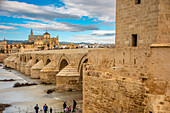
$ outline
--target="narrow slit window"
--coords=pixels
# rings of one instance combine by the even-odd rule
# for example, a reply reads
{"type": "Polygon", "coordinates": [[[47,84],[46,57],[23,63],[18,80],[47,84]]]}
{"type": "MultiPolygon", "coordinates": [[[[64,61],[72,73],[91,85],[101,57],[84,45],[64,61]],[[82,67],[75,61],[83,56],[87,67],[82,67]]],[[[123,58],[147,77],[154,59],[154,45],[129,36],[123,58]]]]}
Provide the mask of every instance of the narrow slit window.
{"type": "Polygon", "coordinates": [[[136,59],[134,59],[134,64],[136,64],[136,59]]]}
{"type": "Polygon", "coordinates": [[[135,4],[141,4],[141,0],[135,0],[135,4]]]}
{"type": "Polygon", "coordinates": [[[125,64],[125,60],[123,58],[123,64],[125,64]]]}
{"type": "Polygon", "coordinates": [[[137,34],[132,34],[132,45],[133,47],[137,47],[137,34]]]}

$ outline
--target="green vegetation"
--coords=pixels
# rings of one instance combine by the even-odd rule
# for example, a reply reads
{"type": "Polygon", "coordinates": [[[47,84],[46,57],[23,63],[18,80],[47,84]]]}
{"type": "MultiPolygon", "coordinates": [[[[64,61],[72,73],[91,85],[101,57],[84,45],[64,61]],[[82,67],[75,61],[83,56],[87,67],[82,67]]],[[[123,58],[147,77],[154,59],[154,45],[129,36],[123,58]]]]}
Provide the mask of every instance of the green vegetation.
{"type": "Polygon", "coordinates": [[[72,88],[69,88],[68,91],[71,92],[72,92],[72,88]]]}

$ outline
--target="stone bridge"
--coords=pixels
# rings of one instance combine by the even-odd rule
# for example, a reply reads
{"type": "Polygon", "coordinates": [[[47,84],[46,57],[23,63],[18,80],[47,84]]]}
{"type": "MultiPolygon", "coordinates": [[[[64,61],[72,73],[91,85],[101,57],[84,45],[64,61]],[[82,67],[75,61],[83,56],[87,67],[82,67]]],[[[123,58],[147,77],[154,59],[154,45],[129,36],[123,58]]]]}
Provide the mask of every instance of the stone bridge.
{"type": "Polygon", "coordinates": [[[68,49],[70,50],[57,50],[41,51],[27,52],[17,53],[9,55],[9,57],[4,60],[4,65],[11,68],[15,69],[28,76],[29,76],[34,79],[40,79],[41,83],[46,84],[56,84],[57,90],[61,91],[70,89],[71,88],[74,90],[82,90],[83,63],[87,63],[88,59],[87,58],[87,49],[76,49],[72,50],[68,49]]]}

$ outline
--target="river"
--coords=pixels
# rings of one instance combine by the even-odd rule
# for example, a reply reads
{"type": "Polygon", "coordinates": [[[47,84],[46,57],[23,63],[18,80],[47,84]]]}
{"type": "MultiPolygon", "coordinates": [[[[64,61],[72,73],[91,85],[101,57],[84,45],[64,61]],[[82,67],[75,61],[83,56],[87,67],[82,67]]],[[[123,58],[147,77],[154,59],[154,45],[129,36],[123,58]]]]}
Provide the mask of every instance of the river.
{"type": "Polygon", "coordinates": [[[62,109],[63,101],[67,101],[67,105],[72,105],[72,101],[75,100],[76,100],[78,104],[78,108],[82,108],[82,93],[81,91],[71,92],[55,92],[51,94],[46,94],[45,90],[50,89],[52,89],[56,87],[55,85],[44,85],[40,84],[40,80],[38,79],[30,79],[29,76],[27,76],[16,71],[11,69],[9,70],[3,69],[3,64],[0,63],[0,80],[9,79],[15,79],[16,81],[0,82],[0,103],[5,104],[9,104],[13,105],[5,109],[6,110],[2,113],[35,113],[34,107],[37,103],[39,106],[41,111],[42,109],[44,104],[47,104],[49,108],[52,107],[54,112],[59,112],[63,111],[62,109]],[[34,86],[21,87],[17,88],[13,88],[13,86],[16,82],[20,82],[21,83],[25,82],[34,83],[32,82],[39,84],[34,86]]]}

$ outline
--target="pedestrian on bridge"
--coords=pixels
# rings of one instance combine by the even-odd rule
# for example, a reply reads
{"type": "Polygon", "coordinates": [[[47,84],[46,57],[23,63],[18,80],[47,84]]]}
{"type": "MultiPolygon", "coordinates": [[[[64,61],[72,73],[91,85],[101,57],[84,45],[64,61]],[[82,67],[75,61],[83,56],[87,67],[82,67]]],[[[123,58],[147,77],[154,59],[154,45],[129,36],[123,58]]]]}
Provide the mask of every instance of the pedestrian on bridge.
{"type": "Polygon", "coordinates": [[[63,105],[64,113],[66,110],[66,108],[67,106],[65,101],[63,105]]]}
{"type": "Polygon", "coordinates": [[[38,104],[36,104],[36,106],[34,108],[36,113],[38,113],[39,109],[38,104]]]}
{"type": "Polygon", "coordinates": [[[74,99],[73,102],[73,111],[71,112],[75,112],[76,107],[77,103],[74,99]]]}
{"type": "Polygon", "coordinates": [[[43,107],[44,113],[47,113],[48,110],[48,106],[45,104],[43,107]]]}

